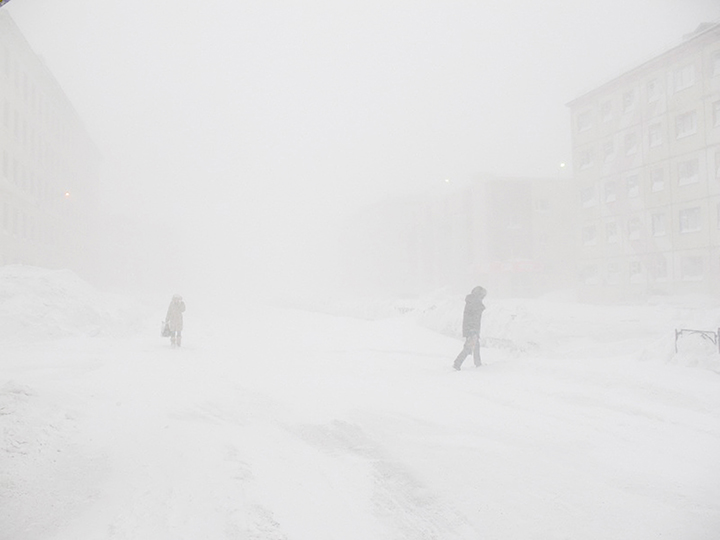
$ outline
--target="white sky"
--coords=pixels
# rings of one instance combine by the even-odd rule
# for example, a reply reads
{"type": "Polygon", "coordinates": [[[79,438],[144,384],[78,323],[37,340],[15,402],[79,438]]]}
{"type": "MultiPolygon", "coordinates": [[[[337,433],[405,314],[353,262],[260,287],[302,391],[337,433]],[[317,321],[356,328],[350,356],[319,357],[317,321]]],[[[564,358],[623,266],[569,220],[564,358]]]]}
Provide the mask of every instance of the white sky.
{"type": "Polygon", "coordinates": [[[400,193],[424,190],[445,178],[465,179],[481,171],[507,175],[556,176],[560,162],[570,162],[570,122],[566,102],[671,45],[702,22],[720,19],[718,0],[551,0],[359,2],[303,1],[159,0],[129,3],[105,0],[13,0],[5,6],[37,54],[42,56],[71,99],[104,157],[103,200],[108,211],[177,222],[202,238],[230,233],[237,243],[280,262],[308,238],[360,204],[400,193]]]}

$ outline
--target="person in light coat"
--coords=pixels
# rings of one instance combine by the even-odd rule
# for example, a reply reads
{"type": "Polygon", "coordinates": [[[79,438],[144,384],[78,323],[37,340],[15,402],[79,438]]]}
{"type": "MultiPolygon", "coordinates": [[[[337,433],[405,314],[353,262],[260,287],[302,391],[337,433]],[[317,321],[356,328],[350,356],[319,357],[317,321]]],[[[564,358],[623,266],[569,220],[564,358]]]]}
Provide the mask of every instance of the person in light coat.
{"type": "Polygon", "coordinates": [[[483,300],[486,295],[486,290],[482,287],[478,286],[473,288],[470,294],[466,296],[462,327],[465,343],[462,350],[455,360],[453,366],[455,370],[460,370],[465,359],[472,353],[476,367],[481,366],[479,337],[480,331],[482,314],[485,309],[483,300]]]}
{"type": "Polygon", "coordinates": [[[165,322],[170,331],[171,345],[174,346],[181,346],[183,323],[183,313],[185,310],[185,305],[181,295],[177,294],[173,296],[173,297],[167,311],[165,322]]]}

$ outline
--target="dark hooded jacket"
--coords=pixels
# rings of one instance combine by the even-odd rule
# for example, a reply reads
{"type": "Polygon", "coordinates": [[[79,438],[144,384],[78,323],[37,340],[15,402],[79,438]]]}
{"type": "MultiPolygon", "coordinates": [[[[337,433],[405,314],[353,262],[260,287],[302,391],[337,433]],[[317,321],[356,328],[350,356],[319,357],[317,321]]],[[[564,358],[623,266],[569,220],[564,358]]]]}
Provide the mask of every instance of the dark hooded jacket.
{"type": "Polygon", "coordinates": [[[479,294],[470,294],[466,296],[463,317],[463,337],[468,337],[474,334],[479,336],[480,330],[482,314],[485,308],[483,301],[483,296],[479,294]]]}

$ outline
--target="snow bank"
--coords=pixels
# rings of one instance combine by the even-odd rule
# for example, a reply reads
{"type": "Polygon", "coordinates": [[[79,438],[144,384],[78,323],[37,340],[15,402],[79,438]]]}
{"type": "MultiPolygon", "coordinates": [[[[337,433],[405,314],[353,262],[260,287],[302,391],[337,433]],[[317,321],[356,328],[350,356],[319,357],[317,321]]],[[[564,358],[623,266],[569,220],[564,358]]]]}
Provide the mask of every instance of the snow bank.
{"type": "MultiPolygon", "coordinates": [[[[629,355],[644,361],[651,360],[712,369],[720,372],[720,356],[717,345],[698,335],[684,335],[678,339],[676,353],[675,330],[685,328],[717,332],[720,327],[720,308],[717,301],[707,298],[656,298],[644,305],[599,305],[583,304],[556,295],[538,299],[495,299],[490,296],[485,300],[486,310],[483,317],[481,343],[486,347],[506,349],[521,354],[566,355],[594,357],[629,355]]],[[[465,296],[439,291],[425,297],[413,299],[339,299],[304,304],[305,308],[333,314],[374,320],[400,316],[413,318],[422,326],[448,336],[461,338],[462,316],[465,296]]]]}
{"type": "Polygon", "coordinates": [[[30,341],[80,335],[91,336],[122,333],[138,328],[143,311],[137,303],[127,298],[99,291],[68,270],[54,270],[18,265],[0,266],[0,341],[30,341]]]}
{"type": "MultiPolygon", "coordinates": [[[[684,335],[678,339],[676,353],[675,348],[675,330],[685,328],[717,332],[720,327],[720,308],[688,300],[686,303],[674,301],[641,305],[593,305],[540,299],[494,300],[489,297],[486,301],[487,308],[483,318],[482,341],[484,346],[506,348],[519,352],[598,357],[610,355],[629,355],[641,360],[652,360],[706,368],[720,371],[720,355],[716,344],[697,335],[684,335]]],[[[424,326],[450,336],[460,337],[464,298],[451,297],[421,308],[417,315],[418,322],[424,326]]]]}
{"type": "Polygon", "coordinates": [[[49,538],[51,534],[66,517],[85,505],[91,497],[95,496],[102,472],[75,443],[76,423],[68,398],[46,390],[39,390],[11,380],[0,385],[0,505],[0,538],[49,538]]]}
{"type": "Polygon", "coordinates": [[[111,339],[138,331],[143,323],[143,308],[131,299],[99,291],[68,270],[52,270],[20,265],[0,266],[0,365],[3,375],[0,380],[0,532],[1,538],[48,538],[57,525],[76,509],[82,507],[95,492],[98,476],[102,473],[76,444],[77,415],[84,407],[64,391],[66,384],[56,385],[56,379],[71,362],[75,370],[93,370],[102,363],[94,344],[96,337],[105,336],[111,339]],[[34,373],[37,377],[28,385],[28,373],[34,373]]]}
{"type": "Polygon", "coordinates": [[[488,296],[483,324],[486,368],[455,373],[449,365],[459,346],[464,297],[443,292],[417,300],[323,301],[326,312],[390,320],[368,323],[289,310],[249,309],[244,319],[226,320],[216,314],[202,326],[191,321],[189,347],[173,349],[154,332],[115,340],[114,328],[128,329],[147,320],[131,301],[96,291],[72,274],[25,267],[0,268],[0,536],[12,540],[99,538],[422,538],[700,538],[703,532],[717,531],[718,378],[710,373],[649,362],[661,362],[718,368],[720,357],[712,344],[698,336],[683,337],[675,354],[674,328],[712,329],[720,322],[718,307],[676,301],[634,306],[591,306],[559,298],[502,300],[488,296]],[[70,336],[66,339],[7,342],[13,332],[29,337],[70,336]]]}

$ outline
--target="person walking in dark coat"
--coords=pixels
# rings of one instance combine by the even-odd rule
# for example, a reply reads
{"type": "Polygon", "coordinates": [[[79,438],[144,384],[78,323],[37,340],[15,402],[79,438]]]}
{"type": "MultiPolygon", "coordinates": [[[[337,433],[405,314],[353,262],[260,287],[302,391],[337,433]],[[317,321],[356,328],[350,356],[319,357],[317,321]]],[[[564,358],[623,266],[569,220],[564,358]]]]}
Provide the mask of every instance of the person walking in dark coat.
{"type": "Polygon", "coordinates": [[[470,294],[466,296],[465,305],[463,316],[463,336],[465,339],[464,347],[455,360],[453,366],[455,370],[460,370],[465,359],[472,353],[475,364],[478,368],[481,364],[479,338],[482,314],[485,308],[483,300],[486,295],[486,290],[482,287],[478,286],[473,288],[470,294]]]}

